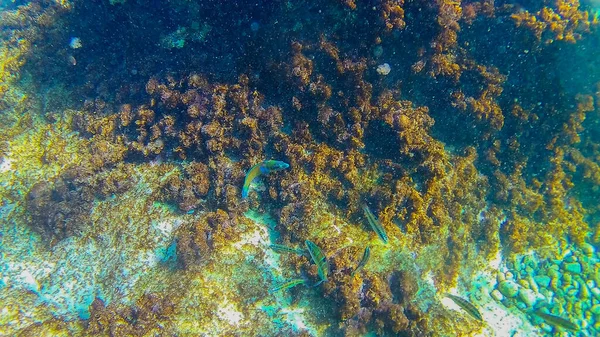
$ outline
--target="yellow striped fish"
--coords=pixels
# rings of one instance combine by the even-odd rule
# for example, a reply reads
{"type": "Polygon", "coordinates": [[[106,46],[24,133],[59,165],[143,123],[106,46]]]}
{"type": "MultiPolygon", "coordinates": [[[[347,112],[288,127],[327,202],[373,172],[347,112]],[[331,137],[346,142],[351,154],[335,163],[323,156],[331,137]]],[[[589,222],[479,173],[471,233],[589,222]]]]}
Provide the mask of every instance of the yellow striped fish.
{"type": "Polygon", "coordinates": [[[319,247],[310,240],[306,240],[305,243],[314,263],[315,263],[318,269],[318,274],[321,279],[315,286],[327,280],[328,273],[329,269],[329,265],[325,255],[324,255],[319,247]]]}
{"type": "Polygon", "coordinates": [[[292,280],[291,280],[278,286],[271,288],[270,291],[272,293],[282,290],[289,289],[298,285],[306,283],[305,282],[305,280],[301,279],[294,279],[292,280]]]}
{"type": "Polygon", "coordinates": [[[473,304],[466,300],[460,297],[450,294],[446,294],[445,296],[449,298],[456,304],[464,310],[470,315],[479,321],[483,321],[483,319],[480,313],[476,307],[473,304]]]}
{"type": "Polygon", "coordinates": [[[365,266],[369,259],[370,255],[370,248],[368,245],[365,249],[364,253],[361,260],[356,268],[351,274],[351,276],[353,276],[358,272],[365,266]]]}
{"type": "Polygon", "coordinates": [[[383,242],[387,244],[388,242],[388,237],[384,229],[379,221],[375,217],[368,207],[367,205],[363,205],[363,210],[369,224],[383,242]]]}
{"type": "Polygon", "coordinates": [[[554,326],[574,331],[578,331],[580,330],[579,326],[569,320],[565,319],[561,317],[545,313],[539,309],[533,313],[535,313],[535,314],[541,318],[546,322],[554,326]]]}

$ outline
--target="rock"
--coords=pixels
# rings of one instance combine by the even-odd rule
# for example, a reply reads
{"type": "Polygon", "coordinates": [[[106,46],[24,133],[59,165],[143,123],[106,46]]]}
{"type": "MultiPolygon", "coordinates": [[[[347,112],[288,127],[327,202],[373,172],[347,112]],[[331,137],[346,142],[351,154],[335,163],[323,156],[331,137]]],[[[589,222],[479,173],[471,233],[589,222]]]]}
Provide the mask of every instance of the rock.
{"type": "Polygon", "coordinates": [[[563,269],[571,273],[578,274],[582,272],[582,268],[580,263],[576,262],[572,262],[574,263],[568,263],[564,264],[563,269]]]}
{"type": "Polygon", "coordinates": [[[572,278],[571,274],[566,273],[562,275],[562,282],[564,286],[568,286],[572,284],[572,278]]]}
{"type": "Polygon", "coordinates": [[[590,297],[590,292],[588,288],[585,284],[586,283],[580,283],[580,291],[579,293],[580,299],[584,300],[588,300],[590,297]]]}
{"type": "MultiPolygon", "coordinates": [[[[537,270],[538,268],[538,262],[535,256],[533,255],[528,255],[524,257],[523,262],[524,265],[533,269],[533,270],[537,270]]],[[[527,271],[527,268],[526,269],[527,271]]]]}
{"type": "Polygon", "coordinates": [[[520,286],[514,282],[509,280],[507,280],[502,282],[498,285],[498,289],[502,295],[507,296],[505,297],[511,298],[516,297],[519,292],[519,290],[520,286]]]}
{"type": "Polygon", "coordinates": [[[570,262],[569,263],[573,262],[577,262],[578,261],[578,257],[576,255],[572,255],[567,257],[563,260],[566,262],[570,262]]]}
{"type": "Polygon", "coordinates": [[[567,296],[572,297],[578,296],[577,295],[579,291],[579,290],[573,287],[570,287],[566,292],[567,296]]]}
{"type": "Polygon", "coordinates": [[[506,278],[504,274],[504,273],[498,271],[497,274],[497,282],[500,283],[506,280],[506,278]]]}
{"type": "Polygon", "coordinates": [[[501,302],[504,298],[504,296],[496,289],[497,290],[493,290],[490,295],[493,299],[499,302],[501,302]]]}
{"type": "Polygon", "coordinates": [[[535,271],[531,266],[526,266],[525,269],[525,273],[528,275],[533,275],[535,271]]]}
{"type": "Polygon", "coordinates": [[[513,267],[511,269],[516,271],[517,273],[523,269],[522,260],[520,257],[517,256],[516,255],[513,263],[513,267]]]}
{"type": "Polygon", "coordinates": [[[528,307],[532,307],[537,301],[537,297],[535,293],[535,292],[530,289],[521,289],[519,292],[519,297],[524,304],[528,307]]]}
{"type": "Polygon", "coordinates": [[[561,258],[559,259],[563,260],[568,257],[572,255],[572,251],[570,249],[566,249],[562,254],[561,258]]]}
{"type": "Polygon", "coordinates": [[[548,289],[541,289],[540,294],[545,297],[547,301],[552,302],[552,300],[554,297],[554,292],[548,289]]]}
{"type": "Polygon", "coordinates": [[[547,275],[552,278],[556,278],[559,277],[560,274],[557,268],[549,268],[547,272],[547,275]]]}
{"type": "Polygon", "coordinates": [[[541,322],[540,327],[543,331],[548,333],[552,333],[553,329],[553,327],[545,323],[542,323],[541,322]]]}
{"type": "Polygon", "coordinates": [[[529,289],[530,287],[530,285],[528,281],[524,279],[519,279],[517,282],[521,287],[529,289]]]}
{"type": "Polygon", "coordinates": [[[529,288],[535,292],[537,293],[539,292],[539,288],[537,283],[536,283],[534,279],[530,274],[527,279],[527,280],[529,284],[529,288]]]}
{"type": "Polygon", "coordinates": [[[581,301],[577,301],[573,304],[572,309],[572,311],[570,311],[571,314],[578,319],[583,320],[584,318],[584,311],[583,307],[585,302],[581,301]]]}
{"type": "Polygon", "coordinates": [[[597,300],[600,300],[600,289],[596,287],[595,287],[590,290],[591,292],[597,300]]]}
{"type": "Polygon", "coordinates": [[[561,289],[562,283],[558,278],[552,277],[551,280],[550,285],[550,289],[554,290],[552,291],[557,291],[561,289]]]}
{"type": "Polygon", "coordinates": [[[541,287],[543,288],[547,288],[549,286],[551,279],[550,277],[543,275],[538,275],[534,277],[535,282],[541,287]]]}

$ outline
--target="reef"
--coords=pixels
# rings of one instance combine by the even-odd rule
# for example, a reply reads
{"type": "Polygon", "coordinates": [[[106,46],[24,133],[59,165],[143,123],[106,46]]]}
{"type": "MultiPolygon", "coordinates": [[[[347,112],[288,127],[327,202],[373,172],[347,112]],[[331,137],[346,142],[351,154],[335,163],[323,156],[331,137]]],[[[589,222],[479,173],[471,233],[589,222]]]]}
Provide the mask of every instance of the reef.
{"type": "Polygon", "coordinates": [[[575,323],[583,335],[599,333],[597,256],[600,242],[600,164],[599,160],[600,72],[592,72],[575,88],[564,89],[563,58],[586,62],[589,56],[577,46],[600,40],[597,16],[590,4],[573,1],[525,1],[520,5],[502,1],[347,1],[269,4],[172,1],[160,9],[147,8],[134,1],[38,1],[1,7],[0,88],[0,182],[1,242],[7,262],[0,269],[0,299],[6,304],[0,316],[0,334],[15,335],[47,334],[143,336],[158,335],[330,336],[395,335],[486,335],[505,326],[492,318],[500,312],[528,332],[559,335],[563,329],[533,313],[540,309],[575,323]],[[250,167],[269,158],[286,162],[290,168],[256,178],[247,198],[242,198],[242,184],[250,167]],[[457,293],[480,309],[484,323],[445,303],[444,293],[457,293]],[[329,265],[327,281],[305,248],[308,239],[321,249],[329,265]],[[389,238],[382,241],[363,215],[367,205],[389,238]],[[299,278],[305,284],[274,292],[268,290],[299,278]],[[370,247],[369,261],[354,274],[366,247],[370,247]],[[275,252],[270,244],[286,245],[292,253],[275,252]]]}
{"type": "Polygon", "coordinates": [[[76,235],[78,231],[77,226],[83,222],[83,218],[89,214],[94,198],[94,194],[89,187],[81,183],[81,180],[85,180],[85,173],[80,172],[76,169],[71,169],[70,171],[66,171],[54,181],[50,183],[46,182],[39,182],[32,186],[27,196],[26,210],[31,216],[31,225],[48,243],[53,244],[72,235],[76,235]]]}
{"type": "Polygon", "coordinates": [[[86,334],[92,336],[96,335],[100,336],[109,335],[113,336],[117,335],[126,336],[145,336],[151,333],[156,333],[163,334],[168,330],[169,316],[173,314],[173,304],[167,299],[159,297],[153,294],[147,294],[142,297],[132,306],[128,308],[115,308],[110,305],[106,306],[103,301],[97,298],[92,302],[90,310],[91,314],[87,323],[86,334]]]}

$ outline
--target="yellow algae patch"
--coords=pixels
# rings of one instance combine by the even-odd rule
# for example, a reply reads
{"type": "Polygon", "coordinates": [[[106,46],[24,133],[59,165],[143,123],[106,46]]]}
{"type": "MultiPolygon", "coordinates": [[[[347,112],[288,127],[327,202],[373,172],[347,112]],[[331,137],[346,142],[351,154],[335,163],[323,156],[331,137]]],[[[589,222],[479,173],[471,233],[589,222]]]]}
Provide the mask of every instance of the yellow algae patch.
{"type": "Polygon", "coordinates": [[[65,112],[65,117],[52,124],[47,124],[41,121],[33,120],[27,129],[9,139],[5,140],[7,150],[4,155],[3,161],[5,166],[0,171],[0,181],[6,187],[0,191],[0,197],[13,203],[21,202],[31,186],[40,181],[50,181],[69,168],[75,166],[85,166],[89,161],[90,155],[87,149],[88,142],[80,137],[72,130],[70,121],[69,112],[65,112]]]}

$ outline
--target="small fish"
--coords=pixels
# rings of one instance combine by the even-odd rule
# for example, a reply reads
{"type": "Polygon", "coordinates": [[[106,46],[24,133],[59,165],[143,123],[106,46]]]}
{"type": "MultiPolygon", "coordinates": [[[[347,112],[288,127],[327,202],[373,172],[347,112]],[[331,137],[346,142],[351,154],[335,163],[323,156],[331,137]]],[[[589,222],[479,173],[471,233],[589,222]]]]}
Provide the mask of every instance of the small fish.
{"type": "Polygon", "coordinates": [[[446,294],[445,296],[449,298],[456,304],[464,310],[470,315],[479,321],[483,321],[483,319],[480,313],[476,307],[473,304],[466,300],[460,297],[450,294],[446,294]]]}
{"type": "Polygon", "coordinates": [[[351,274],[351,276],[353,276],[358,272],[365,266],[369,259],[370,255],[370,248],[368,245],[365,249],[364,253],[361,260],[356,268],[351,274]]]}
{"type": "Polygon", "coordinates": [[[68,61],[70,65],[74,66],[77,65],[77,61],[74,56],[70,55],[68,57],[68,61]]]}
{"type": "Polygon", "coordinates": [[[261,175],[269,174],[269,173],[286,169],[289,167],[289,164],[281,161],[271,160],[266,160],[255,165],[247,172],[244,183],[242,191],[242,198],[246,198],[248,194],[249,190],[250,183],[256,178],[261,175]]]}
{"type": "Polygon", "coordinates": [[[271,288],[270,291],[272,293],[282,290],[289,289],[298,285],[306,283],[305,282],[305,280],[301,279],[294,279],[292,280],[291,280],[278,286],[271,288]]]}
{"type": "Polygon", "coordinates": [[[387,244],[388,242],[388,237],[384,229],[381,224],[375,217],[368,207],[367,205],[363,205],[363,210],[367,219],[368,222],[372,228],[383,242],[387,244]]]}
{"type": "Polygon", "coordinates": [[[273,250],[278,253],[291,253],[300,255],[304,255],[305,251],[302,249],[298,248],[294,248],[283,245],[277,244],[271,244],[269,247],[273,250]]]}
{"type": "Polygon", "coordinates": [[[554,326],[574,331],[578,331],[580,330],[579,326],[569,320],[565,319],[561,317],[545,313],[539,309],[533,313],[538,316],[548,323],[554,326]]]}
{"type": "Polygon", "coordinates": [[[315,244],[309,240],[306,240],[305,243],[310,254],[312,258],[318,269],[318,274],[321,279],[315,286],[323,282],[327,281],[327,277],[329,269],[329,265],[325,255],[324,255],[319,247],[315,244]]]}

